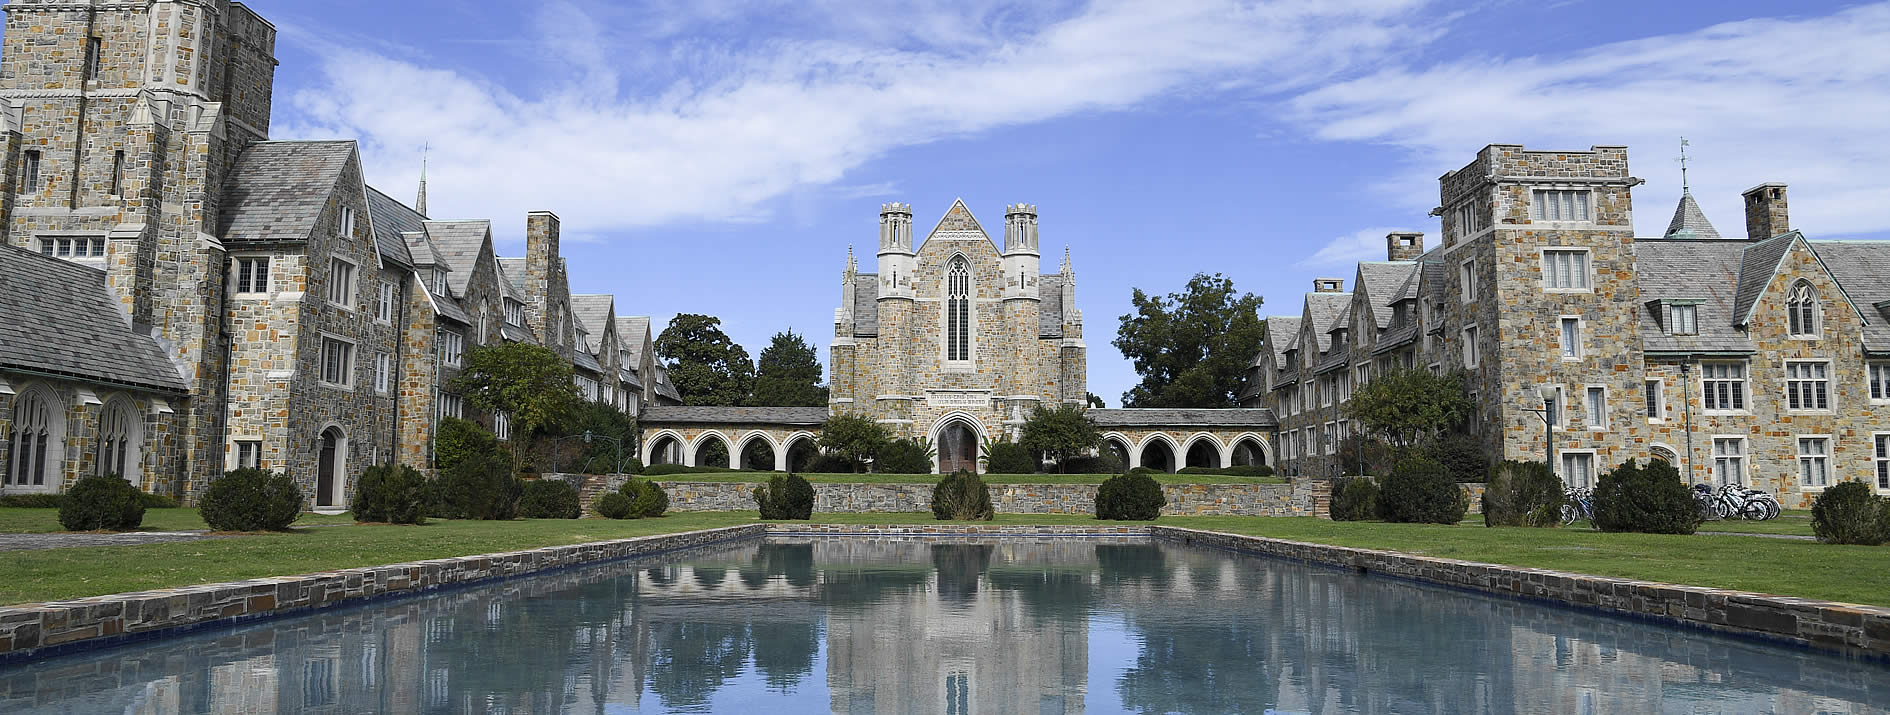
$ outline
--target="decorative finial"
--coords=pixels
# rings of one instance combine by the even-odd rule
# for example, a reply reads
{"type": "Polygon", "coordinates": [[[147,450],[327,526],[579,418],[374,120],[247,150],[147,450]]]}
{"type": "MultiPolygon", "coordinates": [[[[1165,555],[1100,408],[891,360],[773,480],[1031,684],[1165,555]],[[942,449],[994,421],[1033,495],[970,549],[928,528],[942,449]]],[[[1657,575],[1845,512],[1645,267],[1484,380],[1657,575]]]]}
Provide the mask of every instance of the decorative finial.
{"type": "Polygon", "coordinates": [[[1071,271],[1070,247],[1066,243],[1065,251],[1065,255],[1062,266],[1062,272],[1068,275],[1071,271]]]}
{"type": "Polygon", "coordinates": [[[418,192],[414,208],[422,216],[428,216],[427,199],[427,161],[431,143],[423,144],[423,163],[418,192]]]}
{"type": "Polygon", "coordinates": [[[852,271],[857,269],[857,262],[853,251],[853,247],[850,243],[848,247],[847,264],[847,270],[852,271]]]}
{"type": "Polygon", "coordinates": [[[1690,144],[1683,136],[1680,141],[1680,166],[1682,174],[1683,184],[1683,193],[1690,193],[1690,188],[1688,180],[1687,158],[1686,149],[1690,144]]]}

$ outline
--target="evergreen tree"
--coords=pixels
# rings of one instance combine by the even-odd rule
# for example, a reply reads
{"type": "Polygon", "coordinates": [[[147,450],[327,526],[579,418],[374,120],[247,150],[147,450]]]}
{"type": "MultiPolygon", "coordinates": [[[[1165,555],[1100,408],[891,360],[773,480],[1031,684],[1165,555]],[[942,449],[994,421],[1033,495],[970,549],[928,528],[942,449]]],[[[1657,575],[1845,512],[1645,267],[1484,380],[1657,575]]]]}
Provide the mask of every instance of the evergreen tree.
{"type": "Polygon", "coordinates": [[[1249,365],[1264,336],[1264,325],[1259,316],[1262,299],[1251,294],[1236,293],[1232,280],[1220,275],[1197,274],[1188,282],[1185,292],[1153,297],[1136,288],[1131,299],[1136,313],[1122,316],[1115,345],[1132,364],[1143,380],[1123,395],[1123,407],[1168,407],[1219,408],[1236,407],[1249,365]]]}
{"type": "Polygon", "coordinates": [[[760,353],[757,372],[748,405],[755,406],[826,407],[828,400],[828,389],[821,385],[822,370],[815,348],[790,329],[774,335],[769,346],[760,353]]]}
{"type": "Polygon", "coordinates": [[[732,406],[744,404],[749,396],[754,376],[754,365],[745,349],[735,343],[720,329],[720,318],[695,314],[678,314],[656,339],[655,353],[666,360],[671,381],[689,406],[732,406]]]}

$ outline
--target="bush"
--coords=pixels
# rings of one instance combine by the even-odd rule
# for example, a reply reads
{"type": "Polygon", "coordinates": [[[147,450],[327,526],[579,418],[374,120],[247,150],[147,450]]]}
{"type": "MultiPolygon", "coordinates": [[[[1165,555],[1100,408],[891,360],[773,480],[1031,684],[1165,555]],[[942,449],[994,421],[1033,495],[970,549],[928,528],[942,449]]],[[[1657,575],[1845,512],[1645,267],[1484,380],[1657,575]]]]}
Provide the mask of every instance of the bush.
{"type": "MultiPolygon", "coordinates": [[[[1221,468],[1199,467],[1186,467],[1177,471],[1178,474],[1228,476],[1235,477],[1269,477],[1274,475],[1273,469],[1265,465],[1245,465],[1240,466],[1221,468]]],[[[1148,470],[1153,473],[1160,473],[1153,470],[1148,470]]]]}
{"type": "Polygon", "coordinates": [[[475,422],[453,417],[444,417],[439,420],[434,441],[436,467],[443,472],[452,468],[463,460],[470,459],[484,460],[488,458],[488,454],[497,453],[500,449],[499,443],[493,434],[475,422]]]}
{"type": "Polygon", "coordinates": [[[999,441],[986,443],[984,459],[987,472],[995,474],[1035,474],[1041,470],[1041,466],[1035,454],[1020,444],[1008,441],[999,441]]]}
{"type": "Polygon", "coordinates": [[[608,491],[600,494],[594,503],[594,508],[600,516],[612,519],[624,519],[630,517],[632,510],[632,500],[619,491],[608,491]]]}
{"type": "Polygon", "coordinates": [[[1153,476],[1165,476],[1167,472],[1149,467],[1144,466],[1131,469],[1126,473],[1131,474],[1139,474],[1153,476]]]}
{"type": "Polygon", "coordinates": [[[932,500],[932,511],[937,520],[971,521],[976,520],[989,521],[994,519],[994,510],[987,485],[976,475],[964,470],[960,470],[940,480],[935,487],[932,500]]]}
{"type": "Polygon", "coordinates": [[[1454,481],[1461,483],[1483,482],[1489,475],[1490,464],[1488,454],[1481,442],[1473,436],[1462,433],[1451,433],[1432,440],[1423,450],[1426,455],[1444,466],[1454,481]]]}
{"type": "Polygon", "coordinates": [[[434,516],[455,519],[510,520],[517,517],[522,481],[512,471],[507,463],[496,455],[492,461],[462,460],[451,468],[443,470],[437,483],[438,499],[434,516]]]}
{"type": "Polygon", "coordinates": [[[1337,460],[1342,472],[1357,475],[1362,470],[1365,475],[1387,475],[1398,460],[1395,450],[1380,440],[1364,434],[1355,432],[1341,440],[1338,447],[1337,460]]]}
{"type": "Polygon", "coordinates": [[[1104,481],[1098,489],[1095,505],[1097,518],[1101,520],[1122,520],[1145,521],[1156,519],[1166,502],[1160,484],[1147,474],[1123,474],[1104,481]]]}
{"type": "Polygon", "coordinates": [[[1482,501],[1485,526],[1555,527],[1560,524],[1561,510],[1566,500],[1563,483],[1544,462],[1502,461],[1491,468],[1482,501]]]}
{"type": "Polygon", "coordinates": [[[520,518],[545,519],[575,519],[581,517],[581,506],[577,489],[563,479],[552,478],[528,481],[523,484],[518,510],[520,518]]]}
{"type": "Polygon", "coordinates": [[[1334,480],[1330,502],[1331,518],[1336,521],[1363,521],[1376,518],[1380,490],[1375,480],[1365,477],[1352,477],[1334,480]]]}
{"type": "Polygon", "coordinates": [[[1890,498],[1876,496],[1870,486],[1862,482],[1847,480],[1827,489],[1815,499],[1812,508],[1812,528],[1819,540],[1824,543],[1843,544],[1878,545],[1890,540],[1890,498]]]}
{"type": "Polygon", "coordinates": [[[253,468],[243,468],[229,472],[212,482],[205,490],[199,502],[200,515],[213,531],[286,531],[299,515],[304,502],[304,496],[295,481],[285,474],[253,468]]]}
{"type": "Polygon", "coordinates": [[[634,457],[626,459],[626,465],[627,473],[632,474],[641,474],[645,472],[645,467],[640,458],[634,457]]]}
{"type": "Polygon", "coordinates": [[[1376,510],[1381,519],[1388,522],[1455,524],[1462,520],[1468,508],[1468,496],[1442,464],[1424,457],[1413,457],[1402,460],[1380,484],[1376,500],[1376,510]]]}
{"type": "Polygon", "coordinates": [[[115,475],[86,477],[79,480],[69,488],[59,509],[58,518],[63,528],[69,531],[84,531],[103,530],[124,531],[139,528],[145,509],[140,490],[125,480],[115,475]]]}
{"type": "Polygon", "coordinates": [[[140,491],[139,494],[142,504],[148,509],[157,508],[180,508],[181,504],[176,498],[168,496],[148,493],[140,491]]]}
{"type": "Polygon", "coordinates": [[[404,465],[385,464],[368,468],[358,480],[351,508],[357,522],[380,522],[400,524],[422,524],[425,520],[425,512],[431,500],[430,486],[424,476],[414,468],[404,465]]]}
{"type": "Polygon", "coordinates": [[[1068,458],[1059,463],[1057,468],[1058,472],[1066,474],[1110,474],[1119,475],[1124,473],[1125,467],[1114,453],[1110,451],[1106,451],[1098,456],[1081,456],[1068,458]]]}
{"type": "Polygon", "coordinates": [[[755,488],[753,492],[762,520],[806,520],[811,518],[815,499],[815,490],[807,480],[796,474],[772,476],[768,483],[755,488]]]}
{"type": "Polygon", "coordinates": [[[630,479],[624,482],[618,491],[631,500],[630,508],[631,518],[652,518],[662,516],[667,510],[669,502],[666,492],[653,482],[647,479],[642,480],[630,479]]]}
{"type": "Polygon", "coordinates": [[[859,471],[859,466],[845,457],[839,455],[822,453],[816,456],[806,464],[803,470],[805,473],[824,474],[855,473],[859,471]]]}
{"type": "MultiPolygon", "coordinates": [[[[64,495],[58,494],[21,494],[0,496],[0,507],[19,508],[60,508],[64,503],[64,495]]],[[[4,462],[0,462],[0,469],[6,468],[4,462]]]]}
{"type": "Polygon", "coordinates": [[[1676,469],[1665,461],[1656,460],[1641,468],[1630,460],[1601,476],[1593,495],[1594,526],[1602,531],[1674,534],[1693,534],[1703,517],[1691,490],[1681,479],[1676,469]]]}
{"type": "Polygon", "coordinates": [[[889,442],[880,449],[875,459],[875,472],[887,474],[930,474],[933,470],[933,461],[934,452],[926,445],[912,439],[897,439],[889,442]]]}

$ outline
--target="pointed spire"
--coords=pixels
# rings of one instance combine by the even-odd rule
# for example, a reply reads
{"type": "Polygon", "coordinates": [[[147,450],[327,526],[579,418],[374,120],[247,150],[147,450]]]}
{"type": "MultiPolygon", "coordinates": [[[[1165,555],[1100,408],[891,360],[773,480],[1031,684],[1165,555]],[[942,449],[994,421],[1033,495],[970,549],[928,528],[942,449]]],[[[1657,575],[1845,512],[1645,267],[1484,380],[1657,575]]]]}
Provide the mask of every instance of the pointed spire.
{"type": "Polygon", "coordinates": [[[1722,237],[1708,220],[1690,192],[1687,163],[1688,159],[1686,151],[1690,143],[1682,136],[1680,144],[1680,156],[1679,160],[1683,183],[1683,193],[1664,238],[1699,239],[1718,239],[1722,237]]]}
{"type": "Polygon", "coordinates": [[[422,216],[428,216],[427,199],[427,156],[430,151],[430,144],[425,144],[423,148],[423,165],[414,209],[422,216]]]}
{"type": "Polygon", "coordinates": [[[847,262],[847,266],[846,270],[851,273],[857,271],[857,261],[853,250],[853,246],[849,244],[848,249],[847,262]]]}
{"type": "Polygon", "coordinates": [[[1064,257],[1060,268],[1060,272],[1065,275],[1070,275],[1072,272],[1070,247],[1066,244],[1064,257]]]}

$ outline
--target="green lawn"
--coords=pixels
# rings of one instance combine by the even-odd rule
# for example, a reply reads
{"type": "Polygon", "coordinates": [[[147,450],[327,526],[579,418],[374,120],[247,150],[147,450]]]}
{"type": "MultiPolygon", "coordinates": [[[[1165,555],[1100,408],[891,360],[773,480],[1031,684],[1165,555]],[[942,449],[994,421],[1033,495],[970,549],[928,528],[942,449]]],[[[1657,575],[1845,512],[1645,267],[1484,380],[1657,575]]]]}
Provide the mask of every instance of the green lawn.
{"type": "Polygon", "coordinates": [[[1706,532],[1726,532],[1785,535],[1814,536],[1811,526],[1811,514],[1809,510],[1785,510],[1778,518],[1765,521],[1751,521],[1739,519],[1708,521],[1701,524],[1698,530],[1706,532]]]}
{"type": "MultiPolygon", "coordinates": [[[[937,475],[911,474],[802,474],[809,482],[824,483],[926,484],[936,484],[941,477],[937,475]]],[[[980,475],[987,484],[1099,484],[1114,475],[1010,474],[980,475]]],[[[777,473],[767,472],[714,472],[710,473],[687,473],[647,477],[656,481],[692,482],[755,483],[765,482],[777,473]]],[[[1158,482],[1165,484],[1285,484],[1286,479],[1278,477],[1238,477],[1215,475],[1176,474],[1153,475],[1158,482]]]]}
{"type": "MultiPolygon", "coordinates": [[[[57,509],[0,508],[0,534],[43,533],[63,531],[57,519],[57,509]]],[[[167,508],[163,509],[147,509],[144,514],[141,531],[177,531],[202,530],[210,528],[201,518],[196,508],[167,508]]],[[[327,515],[305,512],[297,519],[296,526],[307,526],[329,524],[354,524],[352,516],[347,514],[327,515]]]]}

